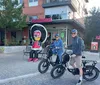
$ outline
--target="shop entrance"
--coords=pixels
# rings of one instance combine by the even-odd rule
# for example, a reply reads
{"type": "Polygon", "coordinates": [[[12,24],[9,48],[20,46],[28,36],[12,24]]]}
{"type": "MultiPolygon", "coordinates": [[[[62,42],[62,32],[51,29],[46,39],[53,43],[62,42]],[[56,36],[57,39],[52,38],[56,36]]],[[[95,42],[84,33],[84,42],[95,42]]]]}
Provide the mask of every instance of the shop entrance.
{"type": "Polygon", "coordinates": [[[63,29],[47,29],[48,33],[48,35],[47,42],[45,43],[50,44],[51,43],[53,38],[55,38],[55,34],[59,33],[57,34],[59,34],[61,39],[63,40],[63,44],[66,45],[67,43],[67,33],[66,29],[61,30],[63,29]]]}

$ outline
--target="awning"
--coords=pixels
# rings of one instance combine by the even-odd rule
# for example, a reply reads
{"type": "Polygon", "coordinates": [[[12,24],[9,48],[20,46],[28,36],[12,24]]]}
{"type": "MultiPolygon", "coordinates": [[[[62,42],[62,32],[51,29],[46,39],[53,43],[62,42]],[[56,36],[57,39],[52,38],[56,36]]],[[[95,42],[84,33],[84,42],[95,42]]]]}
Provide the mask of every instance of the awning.
{"type": "Polygon", "coordinates": [[[29,22],[28,25],[30,26],[34,24],[41,24],[45,25],[46,23],[46,25],[55,24],[69,24],[76,28],[77,28],[82,31],[86,30],[85,29],[85,25],[81,24],[79,21],[72,19],[58,20],[53,20],[50,18],[45,18],[47,19],[42,19],[32,20],[32,22],[29,22]]]}

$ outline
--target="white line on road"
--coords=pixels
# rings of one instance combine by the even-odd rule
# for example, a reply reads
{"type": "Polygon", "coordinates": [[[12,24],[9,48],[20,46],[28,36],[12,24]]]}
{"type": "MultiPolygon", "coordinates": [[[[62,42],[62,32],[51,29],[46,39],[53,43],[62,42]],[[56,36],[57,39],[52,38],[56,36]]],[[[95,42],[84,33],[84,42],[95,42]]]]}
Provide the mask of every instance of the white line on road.
{"type": "MultiPolygon", "coordinates": [[[[41,73],[38,72],[34,73],[23,75],[15,77],[4,79],[0,80],[0,84],[10,82],[15,81],[26,78],[32,77],[36,76],[40,74],[41,73]]],[[[97,62],[100,63],[100,60],[97,62]]],[[[51,70],[47,71],[50,72],[50,71],[51,70]]]]}
{"type": "MultiPolygon", "coordinates": [[[[33,73],[20,76],[9,78],[0,80],[0,84],[3,83],[12,82],[10,81],[15,81],[26,78],[32,77],[36,76],[40,74],[39,72],[35,72],[37,73],[33,73]]],[[[47,73],[51,71],[49,69],[47,73]]]]}
{"type": "Polygon", "coordinates": [[[0,80],[0,84],[3,83],[5,83],[18,80],[25,78],[33,77],[39,75],[41,73],[37,72],[36,73],[24,75],[15,77],[4,79],[0,80]]]}

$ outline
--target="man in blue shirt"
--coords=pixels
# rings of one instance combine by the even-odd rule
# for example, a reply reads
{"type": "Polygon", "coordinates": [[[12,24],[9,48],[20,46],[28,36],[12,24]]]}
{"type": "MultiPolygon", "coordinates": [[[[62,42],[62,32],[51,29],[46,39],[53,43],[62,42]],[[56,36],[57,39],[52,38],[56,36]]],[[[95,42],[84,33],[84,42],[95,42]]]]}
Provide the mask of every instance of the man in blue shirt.
{"type": "Polygon", "coordinates": [[[75,29],[73,29],[72,32],[72,42],[71,46],[72,48],[73,54],[70,61],[70,63],[75,69],[77,67],[79,70],[80,74],[80,78],[77,84],[75,85],[81,85],[82,83],[83,74],[82,63],[82,49],[83,51],[82,42],[82,37],[81,39],[78,35],[78,31],[75,29]]]}

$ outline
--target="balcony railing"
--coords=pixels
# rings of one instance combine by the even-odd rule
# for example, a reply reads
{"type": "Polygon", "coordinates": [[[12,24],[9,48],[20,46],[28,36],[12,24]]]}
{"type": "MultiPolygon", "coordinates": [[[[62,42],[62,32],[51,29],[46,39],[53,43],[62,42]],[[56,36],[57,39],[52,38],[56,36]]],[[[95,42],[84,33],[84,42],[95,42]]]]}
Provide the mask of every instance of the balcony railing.
{"type": "Polygon", "coordinates": [[[77,0],[43,0],[43,7],[46,8],[52,7],[61,6],[69,5],[70,7],[73,11],[77,11],[77,0]]]}
{"type": "Polygon", "coordinates": [[[64,14],[55,14],[49,15],[45,15],[45,18],[51,18],[53,20],[64,20],[69,18],[66,13],[62,13],[64,14]]]}

